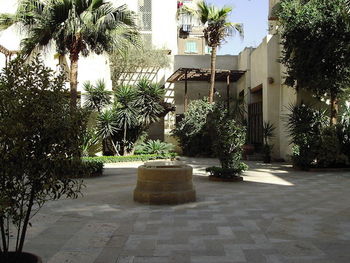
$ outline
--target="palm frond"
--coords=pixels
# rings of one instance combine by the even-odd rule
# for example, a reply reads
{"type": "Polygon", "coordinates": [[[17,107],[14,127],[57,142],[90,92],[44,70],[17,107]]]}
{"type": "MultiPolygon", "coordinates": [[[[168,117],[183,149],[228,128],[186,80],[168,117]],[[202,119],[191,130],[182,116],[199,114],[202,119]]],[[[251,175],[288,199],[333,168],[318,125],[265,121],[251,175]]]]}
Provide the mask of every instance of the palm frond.
{"type": "Polygon", "coordinates": [[[104,139],[112,136],[119,130],[117,121],[116,120],[115,112],[112,110],[106,110],[99,114],[99,115],[97,119],[97,133],[100,137],[104,139]]]}
{"type": "Polygon", "coordinates": [[[2,13],[4,14],[0,14],[0,31],[5,30],[9,27],[14,24],[16,20],[15,19],[15,15],[6,13],[2,13]]]}
{"type": "Polygon", "coordinates": [[[89,109],[93,110],[97,110],[99,113],[100,111],[111,103],[111,95],[112,95],[110,91],[106,90],[105,81],[101,79],[97,81],[95,86],[90,83],[92,82],[88,81],[87,81],[83,83],[83,87],[86,92],[84,106],[89,109]]]}

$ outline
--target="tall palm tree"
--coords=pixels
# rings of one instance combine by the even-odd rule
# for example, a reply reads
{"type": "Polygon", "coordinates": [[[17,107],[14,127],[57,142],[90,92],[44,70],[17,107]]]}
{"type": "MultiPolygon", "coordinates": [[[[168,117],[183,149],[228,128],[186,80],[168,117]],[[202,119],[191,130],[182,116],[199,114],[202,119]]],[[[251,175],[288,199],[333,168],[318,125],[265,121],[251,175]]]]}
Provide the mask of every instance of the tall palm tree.
{"type": "Polygon", "coordinates": [[[204,1],[200,1],[197,5],[197,9],[193,10],[184,6],[182,10],[196,16],[201,22],[204,26],[204,37],[208,46],[211,47],[211,74],[209,96],[209,102],[212,103],[214,98],[215,78],[216,59],[217,49],[220,45],[224,42],[225,38],[231,35],[237,31],[243,37],[243,28],[242,24],[238,23],[229,22],[228,19],[229,16],[232,11],[232,7],[225,6],[219,9],[219,8],[204,1]]]}
{"type": "Polygon", "coordinates": [[[18,6],[16,13],[12,16],[8,14],[0,14],[0,29],[4,29],[13,24],[17,24],[27,35],[21,42],[21,49],[24,54],[29,55],[35,50],[46,47],[51,44],[55,44],[57,51],[60,55],[69,54],[70,62],[70,74],[71,106],[75,109],[77,102],[77,94],[78,62],[80,54],[86,56],[91,52],[98,54],[116,49],[122,49],[134,41],[138,33],[136,29],[134,13],[128,10],[125,5],[116,7],[110,2],[102,0],[20,0],[18,6]]]}

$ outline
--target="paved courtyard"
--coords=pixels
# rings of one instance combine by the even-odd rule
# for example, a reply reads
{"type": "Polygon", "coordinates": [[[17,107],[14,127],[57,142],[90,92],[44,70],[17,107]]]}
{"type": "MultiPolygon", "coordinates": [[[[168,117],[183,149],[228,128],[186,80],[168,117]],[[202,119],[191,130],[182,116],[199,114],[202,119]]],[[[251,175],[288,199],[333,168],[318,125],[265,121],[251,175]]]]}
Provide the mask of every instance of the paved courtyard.
{"type": "Polygon", "coordinates": [[[104,177],[85,179],[84,197],[74,200],[63,200],[47,203],[40,213],[33,218],[24,250],[43,256],[44,262],[57,263],[164,263],[170,262],[183,263],[230,263],[237,262],[265,263],[304,263],[308,262],[327,263],[350,263],[350,172],[325,172],[319,173],[294,171],[288,165],[278,164],[260,164],[248,163],[251,169],[244,174],[245,182],[235,183],[209,182],[204,171],[205,167],[213,164],[213,159],[186,159],[194,168],[194,180],[198,202],[174,206],[154,206],[142,205],[132,201],[132,192],[136,183],[136,168],[140,163],[132,164],[107,165],[104,177]]]}

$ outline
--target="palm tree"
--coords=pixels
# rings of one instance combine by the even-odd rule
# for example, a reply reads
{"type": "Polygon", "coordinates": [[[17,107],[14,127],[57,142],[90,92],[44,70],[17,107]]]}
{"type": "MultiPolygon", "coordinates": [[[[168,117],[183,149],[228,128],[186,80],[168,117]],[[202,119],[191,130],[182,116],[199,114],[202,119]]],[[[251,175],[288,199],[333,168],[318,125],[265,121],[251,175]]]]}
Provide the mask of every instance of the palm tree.
{"type": "Polygon", "coordinates": [[[235,23],[227,21],[229,16],[232,11],[232,7],[228,7],[226,6],[220,9],[213,5],[209,4],[204,1],[202,1],[197,4],[197,9],[193,10],[185,7],[183,7],[183,11],[196,16],[201,22],[205,27],[203,31],[204,33],[204,37],[208,46],[211,47],[211,74],[209,96],[209,103],[213,102],[215,83],[215,75],[216,61],[217,47],[221,45],[225,39],[227,37],[231,35],[237,31],[243,37],[243,26],[239,23],[235,23]]]}
{"type": "Polygon", "coordinates": [[[21,41],[21,49],[24,54],[29,55],[35,50],[55,44],[59,55],[69,54],[70,62],[70,74],[71,106],[75,109],[77,102],[77,94],[78,62],[80,54],[86,56],[91,52],[99,54],[117,49],[122,49],[134,42],[138,33],[136,29],[134,13],[128,10],[125,5],[116,7],[110,2],[102,0],[23,0],[19,2],[17,11],[14,15],[4,14],[0,14],[0,29],[5,29],[11,25],[16,24],[26,33],[26,37],[21,41]]]}

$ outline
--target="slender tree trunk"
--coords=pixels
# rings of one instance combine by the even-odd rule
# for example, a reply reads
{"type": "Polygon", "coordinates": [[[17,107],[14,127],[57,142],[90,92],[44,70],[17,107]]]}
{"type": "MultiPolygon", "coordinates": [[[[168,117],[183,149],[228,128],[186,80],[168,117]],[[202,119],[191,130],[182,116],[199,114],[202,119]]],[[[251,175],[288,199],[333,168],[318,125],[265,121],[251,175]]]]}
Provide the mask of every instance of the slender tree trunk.
{"type": "Polygon", "coordinates": [[[6,233],[4,223],[3,217],[1,215],[0,220],[0,226],[2,241],[3,251],[1,252],[8,252],[8,245],[6,241],[6,233]]]}
{"type": "Polygon", "coordinates": [[[73,43],[70,49],[70,63],[71,61],[70,70],[70,81],[71,101],[71,108],[74,109],[77,107],[77,95],[78,75],[78,66],[79,54],[81,49],[82,43],[80,36],[75,36],[74,42],[73,43]]]}
{"type": "Polygon", "coordinates": [[[127,155],[126,154],[126,144],[127,130],[127,125],[125,120],[124,127],[124,135],[123,150],[123,156],[127,155]]]}
{"type": "Polygon", "coordinates": [[[339,102],[335,94],[331,93],[330,109],[331,113],[330,124],[331,126],[337,124],[338,113],[339,107],[338,102],[339,102]]]}
{"type": "Polygon", "coordinates": [[[71,55],[71,59],[70,78],[70,83],[71,101],[71,108],[74,109],[77,107],[77,88],[78,80],[77,82],[78,74],[78,59],[74,58],[73,59],[71,55]]]}
{"type": "Polygon", "coordinates": [[[34,203],[35,190],[33,187],[31,190],[30,197],[26,213],[24,220],[23,225],[22,231],[18,248],[17,252],[22,252],[24,243],[27,230],[27,227],[29,222],[30,216],[32,209],[32,207],[34,203]]]}
{"type": "Polygon", "coordinates": [[[217,47],[215,46],[212,47],[211,56],[211,77],[210,82],[209,99],[209,103],[213,103],[214,99],[215,80],[216,64],[216,59],[217,47]]]}

